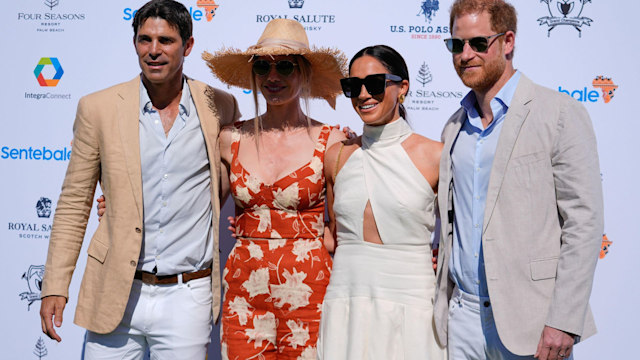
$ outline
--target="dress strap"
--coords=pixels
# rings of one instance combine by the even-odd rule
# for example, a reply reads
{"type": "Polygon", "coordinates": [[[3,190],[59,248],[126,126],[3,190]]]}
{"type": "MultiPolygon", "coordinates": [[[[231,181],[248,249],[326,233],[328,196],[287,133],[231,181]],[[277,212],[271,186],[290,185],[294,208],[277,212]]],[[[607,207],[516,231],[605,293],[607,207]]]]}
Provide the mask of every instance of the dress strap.
{"type": "Polygon", "coordinates": [[[233,170],[235,170],[235,166],[239,164],[238,157],[240,142],[241,134],[240,129],[242,128],[244,121],[238,121],[233,124],[232,133],[232,138],[231,149],[232,157],[231,162],[232,172],[237,172],[233,170]]]}
{"type": "Polygon", "coordinates": [[[315,150],[313,155],[319,157],[324,162],[324,155],[326,151],[327,143],[331,132],[335,127],[326,124],[322,126],[317,142],[315,150]]]}

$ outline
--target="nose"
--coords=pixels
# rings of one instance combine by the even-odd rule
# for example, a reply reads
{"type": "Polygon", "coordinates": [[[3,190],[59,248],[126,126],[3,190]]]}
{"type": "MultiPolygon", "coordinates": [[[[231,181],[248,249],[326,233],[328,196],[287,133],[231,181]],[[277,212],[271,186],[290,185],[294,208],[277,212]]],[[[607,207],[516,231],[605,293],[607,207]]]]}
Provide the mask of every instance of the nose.
{"type": "Polygon", "coordinates": [[[366,88],[364,84],[362,84],[359,91],[358,99],[365,100],[370,98],[371,96],[366,88]]]}
{"type": "Polygon", "coordinates": [[[275,64],[270,64],[269,72],[267,74],[267,80],[274,81],[281,80],[281,78],[280,74],[276,71],[276,67],[275,64]]]}
{"type": "Polygon", "coordinates": [[[158,57],[162,52],[160,44],[157,40],[153,40],[150,45],[149,52],[150,57],[154,59],[158,57]]]}
{"type": "Polygon", "coordinates": [[[465,42],[463,46],[463,49],[462,53],[460,53],[461,58],[463,61],[467,61],[473,58],[476,54],[476,52],[472,49],[468,42],[465,42]]]}

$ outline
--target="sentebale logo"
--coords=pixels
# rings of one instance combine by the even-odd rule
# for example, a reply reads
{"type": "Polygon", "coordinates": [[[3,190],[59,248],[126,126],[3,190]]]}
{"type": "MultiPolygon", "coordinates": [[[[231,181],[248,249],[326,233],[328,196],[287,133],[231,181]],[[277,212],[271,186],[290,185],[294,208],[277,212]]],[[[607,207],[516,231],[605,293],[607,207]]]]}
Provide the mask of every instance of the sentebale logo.
{"type": "Polygon", "coordinates": [[[215,11],[220,6],[216,4],[215,1],[211,0],[198,0],[196,4],[196,5],[204,10],[207,21],[208,22],[210,22],[213,18],[215,15],[215,11]]]}
{"type": "Polygon", "coordinates": [[[584,25],[590,26],[593,20],[590,18],[581,16],[586,3],[591,2],[591,0],[577,0],[581,5],[575,6],[576,1],[570,0],[539,0],[546,4],[549,14],[549,16],[542,17],[537,19],[540,26],[544,25],[548,25],[548,37],[550,37],[551,31],[559,25],[565,25],[574,27],[578,32],[579,37],[581,37],[581,27],[584,25]],[[569,16],[573,14],[576,16],[569,16]]]}
{"type": "Polygon", "coordinates": [[[34,69],[34,74],[38,82],[41,87],[55,87],[58,83],[64,73],[64,71],[61,66],[60,63],[56,57],[42,57],[34,69]],[[43,69],[48,65],[53,66],[56,72],[52,79],[45,79],[42,73],[43,69]]]}
{"type": "Polygon", "coordinates": [[[606,78],[603,76],[597,76],[592,82],[592,86],[596,88],[600,88],[602,92],[604,101],[605,103],[609,103],[614,96],[614,94],[618,86],[614,84],[611,78],[606,78]]]}

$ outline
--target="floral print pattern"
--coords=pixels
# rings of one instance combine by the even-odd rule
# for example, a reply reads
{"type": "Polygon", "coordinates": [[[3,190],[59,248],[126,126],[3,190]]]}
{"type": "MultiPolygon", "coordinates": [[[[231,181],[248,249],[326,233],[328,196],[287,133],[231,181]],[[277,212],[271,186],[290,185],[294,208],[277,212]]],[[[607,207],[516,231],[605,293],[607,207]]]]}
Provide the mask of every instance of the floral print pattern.
{"type": "Polygon", "coordinates": [[[237,158],[241,137],[237,129],[242,125],[238,123],[232,137],[231,191],[236,205],[236,245],[230,254],[223,272],[223,288],[224,292],[221,337],[223,359],[294,359],[299,360],[316,359],[316,348],[323,297],[328,284],[332,260],[323,245],[325,182],[323,171],[324,154],[331,127],[324,126],[318,139],[312,159],[304,166],[268,186],[244,169],[237,158]]]}

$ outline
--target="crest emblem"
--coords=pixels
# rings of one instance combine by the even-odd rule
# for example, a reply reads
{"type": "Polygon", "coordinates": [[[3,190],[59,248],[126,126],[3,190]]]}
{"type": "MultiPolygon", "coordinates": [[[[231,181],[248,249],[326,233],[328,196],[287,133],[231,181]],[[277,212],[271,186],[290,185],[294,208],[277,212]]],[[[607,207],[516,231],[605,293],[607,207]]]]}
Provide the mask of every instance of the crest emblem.
{"type": "Polygon", "coordinates": [[[27,300],[28,304],[28,310],[30,310],[30,306],[36,301],[39,301],[41,293],[42,283],[45,267],[44,265],[31,265],[27,271],[28,272],[23,273],[22,278],[27,281],[27,285],[28,291],[20,293],[21,300],[27,300]]]}
{"type": "Polygon", "coordinates": [[[421,2],[420,10],[417,16],[425,15],[425,21],[427,22],[431,22],[436,13],[439,9],[439,0],[426,0],[421,2]]]}
{"type": "Polygon", "coordinates": [[[289,7],[292,8],[302,8],[304,4],[304,0],[288,0],[289,7]]]}
{"type": "Polygon", "coordinates": [[[38,201],[36,205],[37,214],[39,218],[49,218],[51,214],[52,201],[49,199],[45,197],[41,197],[38,201]]]}
{"type": "Polygon", "coordinates": [[[581,27],[584,25],[590,26],[593,20],[590,18],[581,16],[586,3],[590,3],[592,0],[539,0],[546,4],[549,14],[549,16],[542,17],[538,19],[540,26],[544,25],[548,25],[548,38],[553,29],[560,25],[566,25],[574,27],[578,32],[579,37],[581,37],[581,27]]]}

